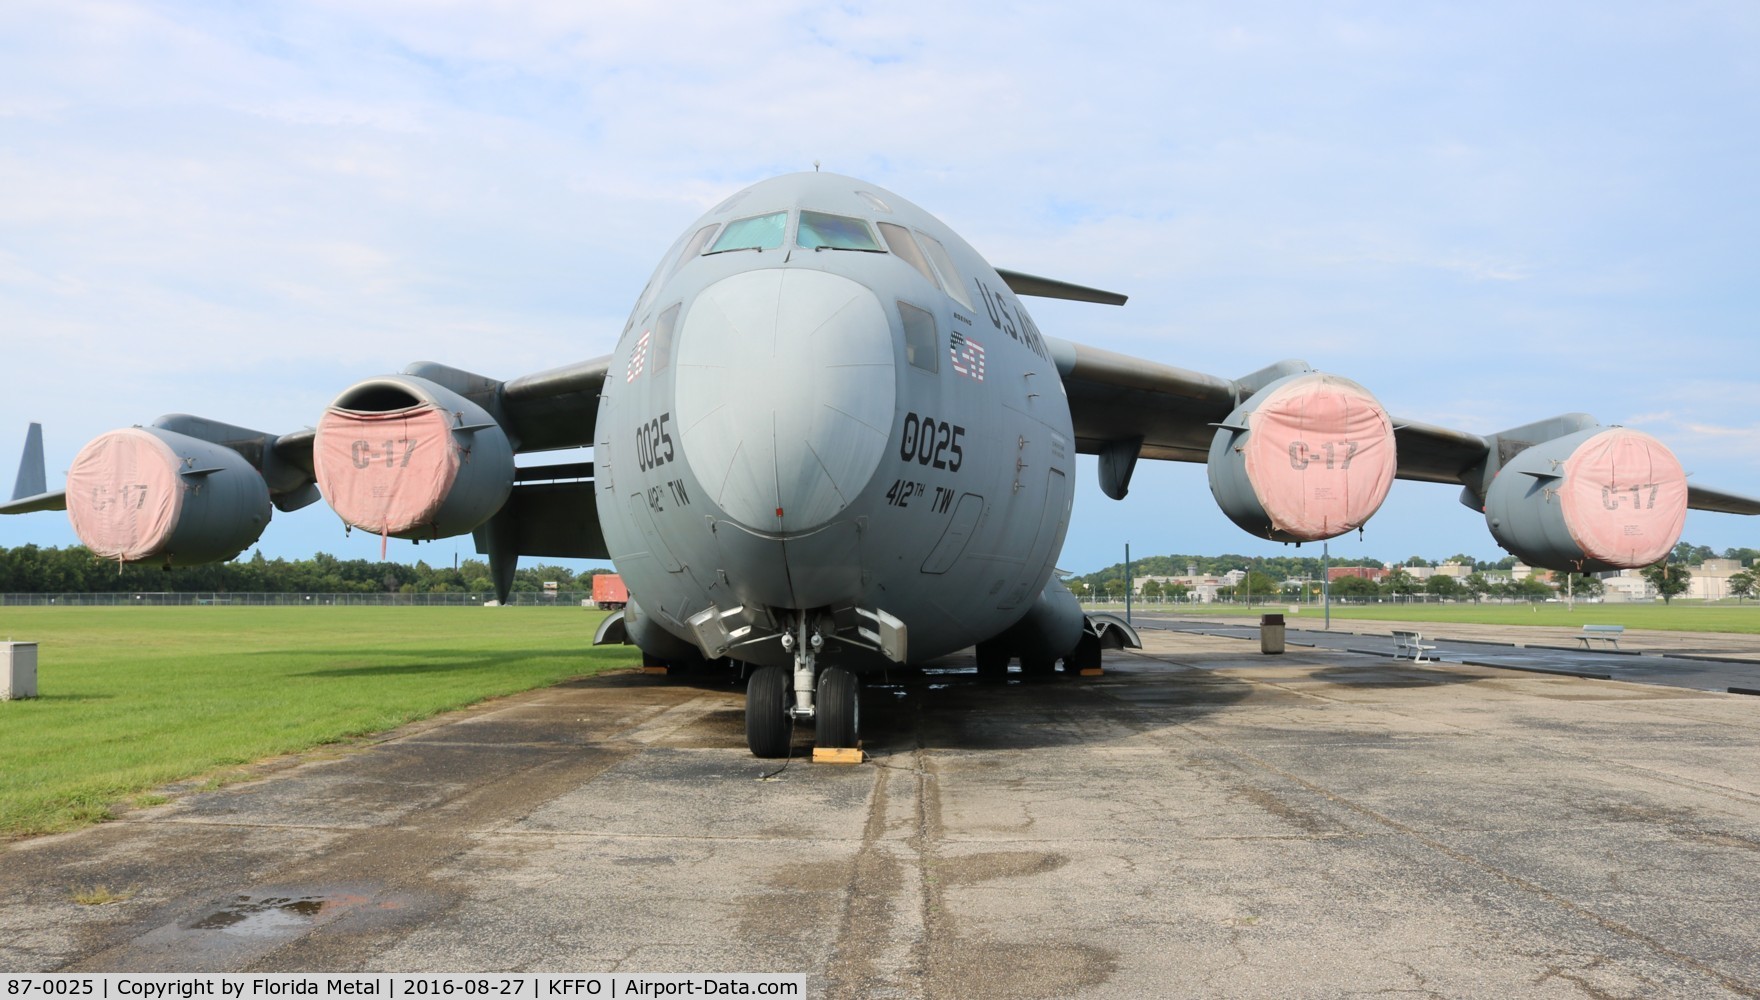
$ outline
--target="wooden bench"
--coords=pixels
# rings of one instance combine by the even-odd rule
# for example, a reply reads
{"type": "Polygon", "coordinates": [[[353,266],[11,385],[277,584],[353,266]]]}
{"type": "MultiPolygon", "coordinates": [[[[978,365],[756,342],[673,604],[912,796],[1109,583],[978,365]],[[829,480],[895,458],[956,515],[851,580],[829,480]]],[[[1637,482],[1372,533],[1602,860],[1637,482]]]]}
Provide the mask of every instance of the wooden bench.
{"type": "Polygon", "coordinates": [[[1392,632],[1396,645],[1396,658],[1404,658],[1408,656],[1415,662],[1429,662],[1424,655],[1426,651],[1432,651],[1436,649],[1435,645],[1421,643],[1421,633],[1414,631],[1405,631],[1397,630],[1392,632]]]}
{"type": "Polygon", "coordinates": [[[1583,644],[1583,648],[1588,649],[1592,648],[1591,640],[1607,641],[1613,649],[1618,649],[1618,639],[1625,629],[1624,625],[1607,625],[1589,624],[1582,627],[1582,631],[1577,638],[1583,644]]]}

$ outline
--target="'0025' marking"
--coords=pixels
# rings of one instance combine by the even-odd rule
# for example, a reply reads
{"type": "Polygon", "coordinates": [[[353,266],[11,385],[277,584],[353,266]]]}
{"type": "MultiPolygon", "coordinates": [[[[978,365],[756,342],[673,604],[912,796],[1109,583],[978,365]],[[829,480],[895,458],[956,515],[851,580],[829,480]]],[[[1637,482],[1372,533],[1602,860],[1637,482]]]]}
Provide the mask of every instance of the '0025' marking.
{"type": "Polygon", "coordinates": [[[910,413],[905,418],[899,453],[901,459],[956,473],[963,465],[963,451],[962,444],[965,428],[927,416],[910,413]]]}

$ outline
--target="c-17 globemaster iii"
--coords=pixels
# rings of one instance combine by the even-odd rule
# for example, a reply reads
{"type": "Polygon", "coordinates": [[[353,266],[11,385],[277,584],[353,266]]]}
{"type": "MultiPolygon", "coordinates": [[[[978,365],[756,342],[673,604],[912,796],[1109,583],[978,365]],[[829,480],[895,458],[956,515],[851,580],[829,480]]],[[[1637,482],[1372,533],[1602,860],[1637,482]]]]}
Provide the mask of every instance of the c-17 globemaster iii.
{"type": "Polygon", "coordinates": [[[1393,418],[1362,385],[1289,359],[1234,380],[1209,376],[1065,341],[1040,332],[1018,297],[1041,296],[1122,305],[1124,296],[993,267],[944,223],[893,193],[852,178],[816,172],[776,177],[737,192],[690,225],[661,260],[610,355],[505,381],[426,362],[345,388],[312,428],[278,436],[184,414],[98,436],[77,455],[61,493],[46,490],[39,430],[33,426],[9,514],[65,507],[82,542],[104,558],[179,565],[230,559],[257,540],[275,508],[290,512],[323,497],[348,524],[385,536],[425,540],[472,532],[505,599],[519,556],[610,558],[628,585],[630,605],[603,625],[595,641],[634,643],[651,662],[733,661],[747,668],[746,733],[753,754],[785,755],[794,721],[811,722],[819,747],[857,745],[862,673],[976,647],[979,673],[995,677],[1016,657],[1029,675],[1097,664],[1103,649],[1137,644],[1124,620],[1084,611],[1052,572],[1070,516],[1075,455],[1096,454],[1103,493],[1122,499],[1139,458],[1206,463],[1214,499],[1234,522],[1259,537],[1294,542],[1328,539],[1363,526],[1398,478],[1457,484],[1502,546],[1532,565],[1580,572],[1650,564],[1673,549],[1688,508],[1760,514],[1760,500],[1690,485],[1673,453],[1652,437],[1573,413],[1484,436],[1393,418]],[[522,469],[516,455],[586,446],[593,462],[522,469]]]}

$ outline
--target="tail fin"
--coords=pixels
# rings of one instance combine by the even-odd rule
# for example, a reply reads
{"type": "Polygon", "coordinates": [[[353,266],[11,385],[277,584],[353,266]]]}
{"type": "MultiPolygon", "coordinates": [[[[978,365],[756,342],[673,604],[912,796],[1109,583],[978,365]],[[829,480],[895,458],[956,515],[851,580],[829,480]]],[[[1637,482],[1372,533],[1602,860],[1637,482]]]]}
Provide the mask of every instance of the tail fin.
{"type": "Polygon", "coordinates": [[[15,486],[11,499],[17,501],[43,494],[47,489],[41,423],[31,423],[28,428],[23,454],[20,463],[15,486]]]}
{"type": "Polygon", "coordinates": [[[65,510],[65,492],[50,493],[47,488],[41,424],[33,423],[29,427],[12,498],[9,502],[0,505],[0,514],[20,514],[46,510],[65,510]]]}

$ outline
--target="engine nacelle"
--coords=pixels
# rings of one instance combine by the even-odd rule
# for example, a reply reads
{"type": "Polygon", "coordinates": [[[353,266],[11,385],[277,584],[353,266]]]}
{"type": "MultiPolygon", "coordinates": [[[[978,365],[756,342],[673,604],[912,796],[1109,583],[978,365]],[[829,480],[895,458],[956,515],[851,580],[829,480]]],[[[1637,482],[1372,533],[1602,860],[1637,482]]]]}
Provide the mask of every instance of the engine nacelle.
{"type": "Polygon", "coordinates": [[[999,642],[1015,654],[1024,656],[1041,655],[1054,659],[1068,655],[1082,638],[1084,618],[1079,602],[1063,583],[1054,576],[1047,583],[1026,614],[993,642],[999,642]]]}
{"type": "Polygon", "coordinates": [[[323,496],[346,523],[376,534],[423,540],[468,533],[486,521],[506,502],[514,483],[513,447],[499,424],[477,404],[429,380],[400,374],[359,382],[339,395],[317,425],[314,446],[314,474],[323,496]]]}
{"type": "Polygon", "coordinates": [[[67,476],[66,499],[69,518],[82,543],[100,556],[125,562],[161,561],[168,565],[192,565],[229,560],[259,538],[271,519],[269,491],[261,475],[245,458],[228,447],[156,427],[137,427],[107,432],[83,446],[67,476]]]}
{"type": "Polygon", "coordinates": [[[627,642],[640,648],[646,656],[663,662],[683,664],[701,662],[704,656],[696,645],[669,632],[650,615],[644,612],[632,598],[620,614],[627,642]]]}
{"type": "Polygon", "coordinates": [[[1499,544],[1531,566],[1586,572],[1645,566],[1659,561],[1673,549],[1683,529],[1689,491],[1682,465],[1664,444],[1642,432],[1616,427],[1592,428],[1532,446],[1504,464],[1487,490],[1485,512],[1489,528],[1499,544]]]}
{"type": "Polygon", "coordinates": [[[1381,507],[1396,474],[1396,448],[1391,418],[1370,392],[1351,380],[1317,371],[1280,378],[1261,389],[1235,410],[1214,436],[1206,466],[1212,493],[1223,512],[1239,527],[1257,536],[1289,543],[1332,538],[1360,527],[1381,507]]]}

